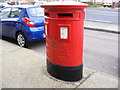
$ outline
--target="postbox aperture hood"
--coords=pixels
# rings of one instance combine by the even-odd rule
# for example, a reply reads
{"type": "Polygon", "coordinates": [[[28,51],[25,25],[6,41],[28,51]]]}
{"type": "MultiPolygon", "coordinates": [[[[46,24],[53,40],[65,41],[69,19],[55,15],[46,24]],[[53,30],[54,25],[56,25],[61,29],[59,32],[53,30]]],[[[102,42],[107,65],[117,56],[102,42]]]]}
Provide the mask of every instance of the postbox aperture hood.
{"type": "Polygon", "coordinates": [[[55,2],[50,2],[40,6],[45,8],[49,7],[47,8],[52,7],[60,7],[58,8],[63,7],[61,8],[65,7],[69,7],[67,6],[74,8],[87,8],[89,6],[87,4],[73,1],[53,1],[55,2]]]}

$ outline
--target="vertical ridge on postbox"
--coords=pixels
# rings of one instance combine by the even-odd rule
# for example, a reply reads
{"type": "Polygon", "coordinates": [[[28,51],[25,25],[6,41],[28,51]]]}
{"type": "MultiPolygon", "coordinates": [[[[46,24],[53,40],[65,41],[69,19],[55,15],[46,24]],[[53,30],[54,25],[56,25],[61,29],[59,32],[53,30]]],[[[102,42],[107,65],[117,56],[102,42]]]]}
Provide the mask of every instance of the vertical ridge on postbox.
{"type": "Polygon", "coordinates": [[[45,31],[47,31],[46,39],[46,43],[47,61],[47,70],[49,74],[59,79],[67,81],[76,81],[81,79],[82,78],[83,66],[82,60],[83,54],[83,45],[84,27],[84,8],[87,8],[88,6],[89,5],[77,2],[52,2],[45,5],[41,5],[41,7],[45,8],[45,22],[47,22],[48,24],[45,23],[45,31]]]}

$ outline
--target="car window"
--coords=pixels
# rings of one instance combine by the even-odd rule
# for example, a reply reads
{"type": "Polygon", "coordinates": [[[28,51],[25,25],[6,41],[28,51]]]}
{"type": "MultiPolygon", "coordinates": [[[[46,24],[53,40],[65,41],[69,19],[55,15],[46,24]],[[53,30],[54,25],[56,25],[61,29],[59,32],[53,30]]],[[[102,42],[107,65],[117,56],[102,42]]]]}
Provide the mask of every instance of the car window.
{"type": "Polygon", "coordinates": [[[12,8],[11,13],[9,17],[14,17],[18,16],[18,15],[22,10],[23,9],[16,8],[12,8]]]}
{"type": "Polygon", "coordinates": [[[0,18],[8,18],[9,17],[11,8],[4,8],[6,9],[2,9],[0,13],[0,18]]]}
{"type": "Polygon", "coordinates": [[[36,7],[38,8],[31,8],[27,9],[28,13],[31,17],[35,17],[44,16],[44,9],[42,8],[36,7]]]}

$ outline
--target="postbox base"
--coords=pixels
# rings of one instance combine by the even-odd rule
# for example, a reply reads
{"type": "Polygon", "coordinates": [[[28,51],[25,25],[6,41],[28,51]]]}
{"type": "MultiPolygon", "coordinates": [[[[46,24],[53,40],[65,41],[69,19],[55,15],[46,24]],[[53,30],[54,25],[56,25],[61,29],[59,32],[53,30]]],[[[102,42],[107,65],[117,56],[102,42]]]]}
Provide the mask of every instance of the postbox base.
{"type": "Polygon", "coordinates": [[[82,79],[83,69],[83,65],[81,64],[80,66],[72,67],[61,66],[54,64],[48,60],[47,61],[47,70],[50,75],[58,79],[66,81],[77,81],[81,79],[82,79]]]}

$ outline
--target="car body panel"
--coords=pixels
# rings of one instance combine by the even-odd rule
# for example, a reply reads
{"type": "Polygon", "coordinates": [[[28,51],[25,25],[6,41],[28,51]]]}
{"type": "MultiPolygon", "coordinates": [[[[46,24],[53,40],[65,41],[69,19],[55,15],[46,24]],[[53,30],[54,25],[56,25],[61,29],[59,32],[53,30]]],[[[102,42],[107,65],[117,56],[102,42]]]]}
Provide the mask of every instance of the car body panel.
{"type": "Polygon", "coordinates": [[[35,6],[27,7],[13,6],[15,7],[5,7],[7,8],[11,8],[11,11],[13,8],[15,8],[13,9],[18,8],[22,10],[17,16],[6,18],[1,18],[0,23],[1,25],[2,23],[2,35],[5,36],[10,37],[16,39],[16,34],[17,32],[21,32],[24,33],[25,36],[29,42],[36,41],[46,38],[44,36],[44,19],[43,15],[42,17],[30,17],[29,13],[27,11],[28,8],[39,8],[35,6]],[[31,19],[32,23],[33,21],[35,26],[33,29],[33,27],[29,27],[23,20],[24,17],[31,19]]]}

